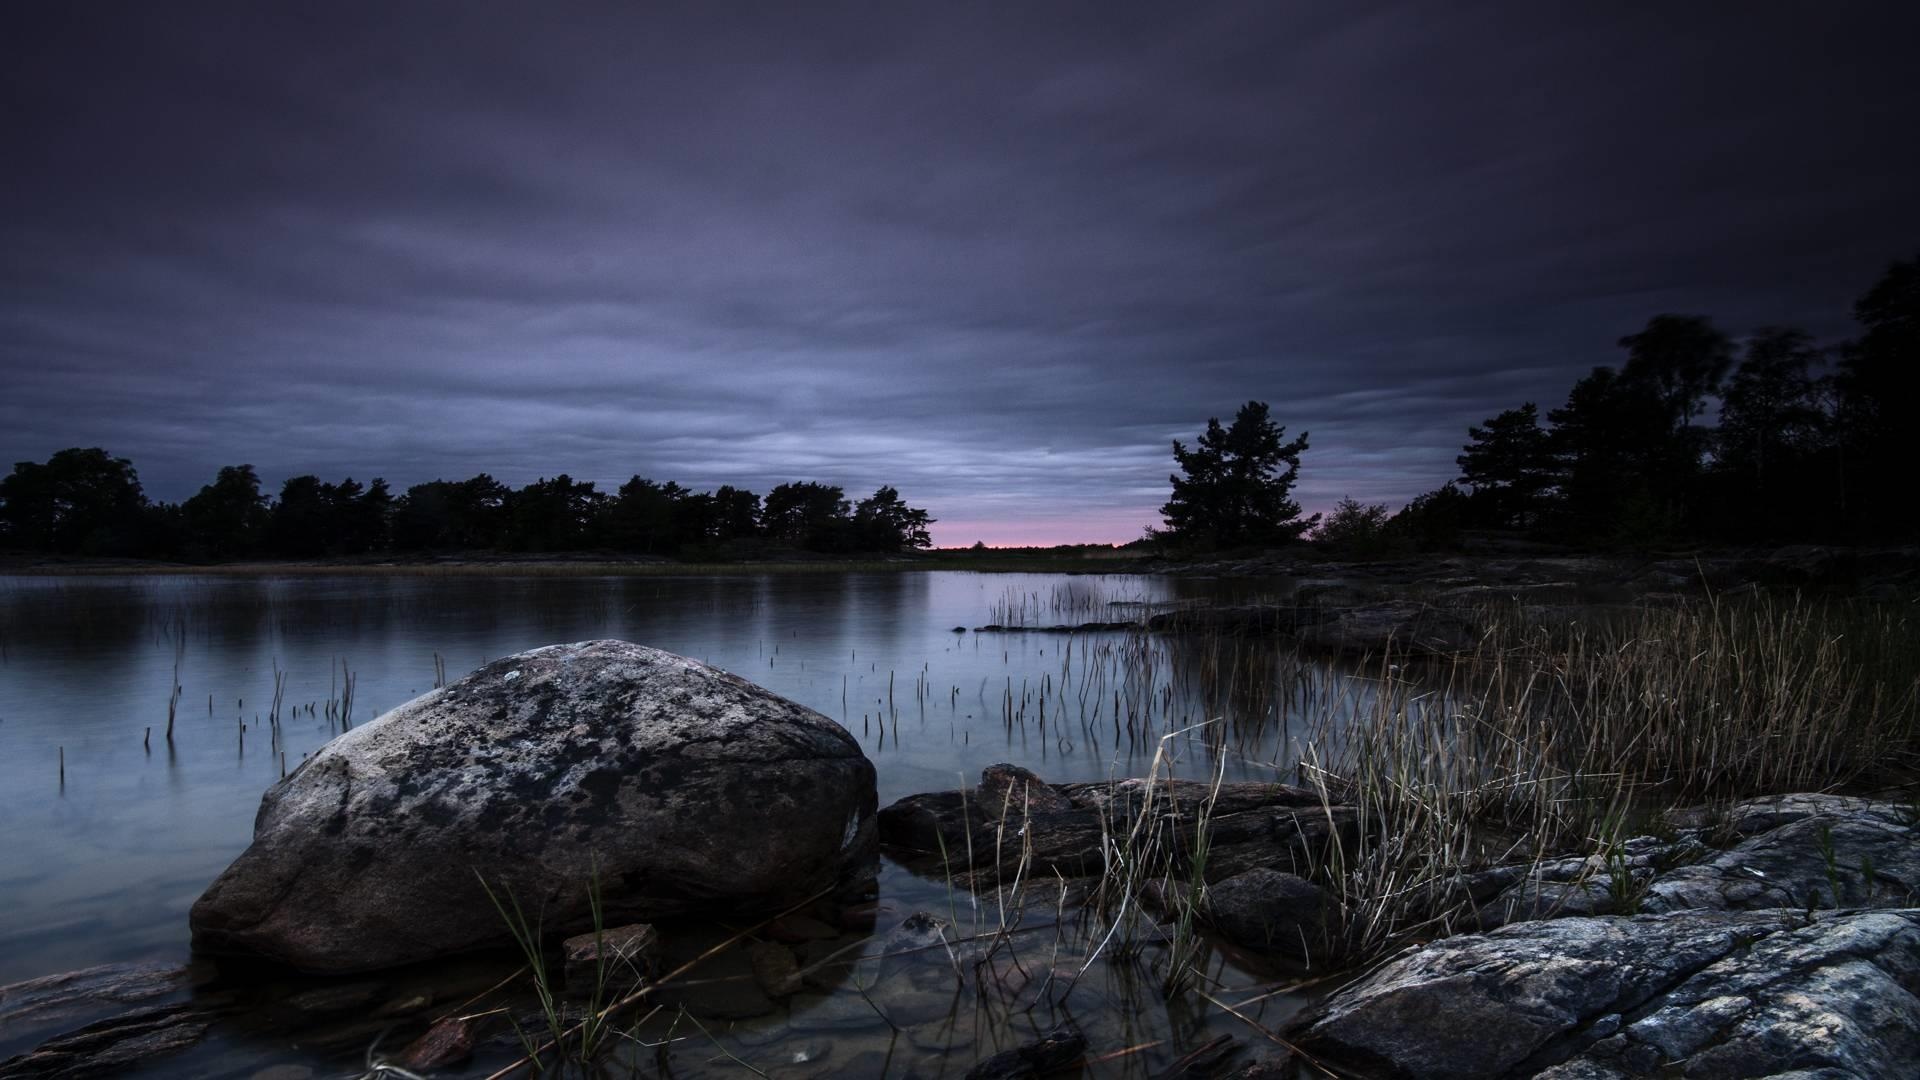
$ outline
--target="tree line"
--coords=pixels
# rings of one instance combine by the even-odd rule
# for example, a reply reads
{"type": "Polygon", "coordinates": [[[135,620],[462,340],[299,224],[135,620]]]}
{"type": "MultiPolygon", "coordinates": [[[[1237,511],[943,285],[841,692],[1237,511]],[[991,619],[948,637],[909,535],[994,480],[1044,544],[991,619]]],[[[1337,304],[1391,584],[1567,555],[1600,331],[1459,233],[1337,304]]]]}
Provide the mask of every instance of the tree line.
{"type": "Polygon", "coordinates": [[[928,511],[908,505],[891,485],[853,502],[840,486],[811,482],[782,483],[763,496],[731,485],[704,492],[636,476],[610,493],[564,474],[513,488],[484,473],[461,481],[434,480],[395,494],[384,480],[326,482],[313,475],[291,477],[270,497],[252,465],[226,466],[193,496],[177,504],[148,500],[132,462],[99,448],[71,448],[54,453],[46,462],[20,462],[0,483],[0,547],[66,555],[129,557],[204,562],[262,558],[304,559],[398,553],[493,551],[556,553],[601,550],[658,556],[730,558],[781,547],[821,553],[885,553],[931,546],[928,511]]]}
{"type": "Polygon", "coordinates": [[[1503,530],[1576,545],[1775,541],[1866,542],[1920,539],[1920,508],[1909,464],[1914,440],[1905,426],[1920,403],[1920,257],[1892,264],[1852,308],[1860,333],[1846,341],[1822,345],[1798,327],[1763,326],[1737,341],[1702,315],[1662,314],[1618,341],[1625,362],[1591,369],[1543,419],[1536,402],[1520,403],[1468,429],[1456,479],[1417,497],[1398,513],[1345,498],[1325,521],[1305,516],[1290,496],[1308,437],[1287,440],[1262,401],[1247,402],[1228,427],[1212,419],[1194,447],[1172,444],[1177,467],[1160,538],[1179,546],[1209,548],[1271,544],[1314,530],[1315,539],[1343,547],[1449,546],[1466,530],[1503,530]]]}

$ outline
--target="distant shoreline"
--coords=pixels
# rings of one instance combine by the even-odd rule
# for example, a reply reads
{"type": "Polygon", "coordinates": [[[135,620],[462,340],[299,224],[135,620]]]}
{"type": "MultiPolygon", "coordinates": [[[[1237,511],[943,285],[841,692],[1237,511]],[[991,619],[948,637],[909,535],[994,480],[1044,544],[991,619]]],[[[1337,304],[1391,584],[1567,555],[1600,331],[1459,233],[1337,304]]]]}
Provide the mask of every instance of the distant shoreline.
{"type": "Polygon", "coordinates": [[[263,561],[199,564],[107,559],[50,559],[28,556],[0,556],[0,577],[199,576],[256,577],[283,576],[342,577],[362,576],[477,577],[543,576],[564,577],[629,577],[953,570],[995,573],[1032,572],[1075,573],[1149,572],[1144,556],[1118,551],[1108,554],[973,551],[959,550],[893,556],[784,558],[750,561],[708,562],[626,558],[598,554],[572,558],[479,554],[415,559],[263,561]]]}

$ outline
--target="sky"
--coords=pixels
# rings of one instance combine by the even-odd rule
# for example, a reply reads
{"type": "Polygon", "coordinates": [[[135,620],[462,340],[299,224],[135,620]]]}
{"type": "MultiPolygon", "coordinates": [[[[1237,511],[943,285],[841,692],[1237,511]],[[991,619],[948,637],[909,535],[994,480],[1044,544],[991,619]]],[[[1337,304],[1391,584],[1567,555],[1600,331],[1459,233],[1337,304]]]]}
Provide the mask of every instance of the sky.
{"type": "Polygon", "coordinates": [[[1847,3],[1147,4],[191,3],[13,6],[0,49],[0,463],[96,444],[133,460],[153,498],[184,499],[224,464],[252,462],[271,488],[301,472],[408,484],[485,472],[514,485],[562,472],[613,487],[635,473],[701,489],[821,479],[861,496],[886,483],[935,516],[938,545],[1128,541],[1159,520],[1176,439],[1256,398],[1309,443],[1295,495],[1316,511],[1345,496],[1395,506],[1449,478],[1467,426],[1528,399],[1551,408],[1586,369],[1623,358],[1614,342],[1660,311],[1708,314],[1732,334],[1788,323],[1835,342],[1850,333],[1849,307],[1891,261],[1920,253],[1920,83],[1911,69],[1920,5],[1847,3]]]}

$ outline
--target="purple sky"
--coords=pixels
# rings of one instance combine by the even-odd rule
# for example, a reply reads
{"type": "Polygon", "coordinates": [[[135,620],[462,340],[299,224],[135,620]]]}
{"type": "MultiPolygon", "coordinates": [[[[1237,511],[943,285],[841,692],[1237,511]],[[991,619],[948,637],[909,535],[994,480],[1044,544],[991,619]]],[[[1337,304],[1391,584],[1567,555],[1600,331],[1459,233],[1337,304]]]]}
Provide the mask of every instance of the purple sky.
{"type": "Polygon", "coordinates": [[[1172,463],[1167,443],[1257,397],[1293,432],[1312,431],[1299,494],[1314,509],[1345,495],[1397,505],[1449,476],[1467,425],[1531,397],[1546,407],[1654,312],[1706,312],[1735,334],[1779,322],[1842,338],[1850,303],[1890,261],[1920,251],[1920,91],[1911,66],[1920,25],[1912,4],[1156,4],[527,4],[44,4],[8,10],[1,38],[0,463],[96,444],[133,459],[155,498],[184,498],[226,463],[253,462],[272,487],[292,473],[386,477],[396,486],[487,471],[514,485],[559,471],[613,485],[636,473],[701,488],[824,479],[860,496],[887,482],[938,517],[937,543],[1129,540],[1156,519],[1172,463]]]}

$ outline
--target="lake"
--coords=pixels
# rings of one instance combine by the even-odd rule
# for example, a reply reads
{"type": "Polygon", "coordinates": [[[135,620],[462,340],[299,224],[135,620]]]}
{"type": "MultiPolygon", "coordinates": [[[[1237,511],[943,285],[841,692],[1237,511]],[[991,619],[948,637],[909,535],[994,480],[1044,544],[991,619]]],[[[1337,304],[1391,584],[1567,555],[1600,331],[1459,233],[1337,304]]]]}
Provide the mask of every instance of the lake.
{"type": "MultiPolygon", "coordinates": [[[[558,642],[620,637],[710,662],[829,715],[855,735],[877,766],[881,805],[905,794],[972,784],[986,764],[1013,761],[1055,781],[1141,774],[1164,743],[1181,775],[1204,777],[1224,755],[1228,778],[1290,778],[1285,701],[1332,700],[1340,674],[1292,661],[1269,645],[1187,648],[1163,638],[1116,630],[1063,633],[974,632],[983,623],[1035,626],[1121,621],[1230,588],[1203,579],[949,572],[845,573],[823,571],[687,577],[449,576],[149,576],[0,578],[0,819],[7,845],[0,876],[0,983],[114,961],[188,959],[187,909],[210,881],[247,846],[261,792],[344,728],[375,716],[499,656],[558,642]],[[280,681],[278,743],[271,729],[277,671],[280,681]]],[[[889,866],[881,888],[911,907],[926,885],[889,866]]]]}

